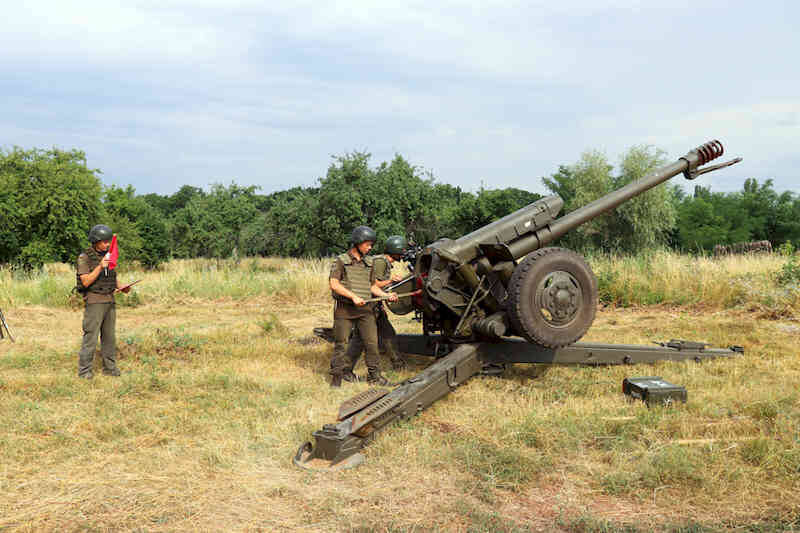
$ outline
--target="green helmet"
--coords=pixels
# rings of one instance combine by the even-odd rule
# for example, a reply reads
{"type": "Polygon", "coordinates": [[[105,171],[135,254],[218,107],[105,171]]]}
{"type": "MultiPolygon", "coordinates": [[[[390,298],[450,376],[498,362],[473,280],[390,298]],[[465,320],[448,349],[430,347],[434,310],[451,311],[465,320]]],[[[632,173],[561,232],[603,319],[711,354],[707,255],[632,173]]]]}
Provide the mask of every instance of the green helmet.
{"type": "Polygon", "coordinates": [[[385,253],[392,255],[400,255],[404,254],[408,245],[407,240],[403,236],[397,235],[393,235],[388,237],[385,244],[385,253]]]}
{"type": "Polygon", "coordinates": [[[351,244],[356,245],[360,244],[364,242],[369,241],[375,242],[377,237],[375,231],[371,228],[367,226],[358,226],[352,231],[351,238],[351,244]]]}
{"type": "Polygon", "coordinates": [[[99,224],[92,227],[88,234],[88,240],[93,244],[100,241],[103,241],[112,239],[113,233],[110,227],[102,224],[99,224]]]}

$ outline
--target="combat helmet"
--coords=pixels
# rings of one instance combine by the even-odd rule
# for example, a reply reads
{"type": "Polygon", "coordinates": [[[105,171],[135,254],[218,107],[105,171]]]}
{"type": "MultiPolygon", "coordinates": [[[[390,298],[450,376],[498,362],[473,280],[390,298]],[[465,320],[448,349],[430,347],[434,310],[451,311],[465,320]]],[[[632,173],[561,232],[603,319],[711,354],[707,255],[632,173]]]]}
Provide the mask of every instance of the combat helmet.
{"type": "Polygon", "coordinates": [[[407,241],[404,236],[398,235],[393,235],[388,237],[385,244],[385,253],[391,255],[400,255],[404,254],[408,245],[407,241]]]}
{"type": "Polygon", "coordinates": [[[110,227],[102,224],[98,224],[91,228],[88,234],[88,240],[93,244],[100,241],[103,241],[112,239],[113,233],[110,227]]]}
{"type": "Polygon", "coordinates": [[[351,244],[356,245],[360,244],[364,242],[369,241],[375,242],[377,238],[375,231],[371,228],[367,226],[358,226],[352,231],[351,238],[351,244]]]}

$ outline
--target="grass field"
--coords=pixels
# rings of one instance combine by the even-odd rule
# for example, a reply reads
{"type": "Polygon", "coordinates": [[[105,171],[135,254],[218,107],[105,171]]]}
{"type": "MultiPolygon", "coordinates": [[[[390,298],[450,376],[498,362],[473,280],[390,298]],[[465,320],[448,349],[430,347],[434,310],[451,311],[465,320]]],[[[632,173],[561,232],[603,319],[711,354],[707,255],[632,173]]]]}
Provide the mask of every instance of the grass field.
{"type": "MultiPolygon", "coordinates": [[[[339,403],[368,387],[362,384],[330,390],[326,372],[332,347],[313,338],[311,328],[332,322],[326,261],[271,259],[173,261],[157,272],[121,271],[122,280],[144,279],[130,296],[118,296],[119,379],[97,375],[90,383],[76,378],[82,312],[68,296],[75,277],[69,265],[49,265],[44,273],[27,277],[0,270],[0,305],[18,342],[0,341],[0,530],[27,531],[141,530],[152,531],[288,530],[309,531],[783,531],[800,529],[800,291],[796,284],[775,282],[788,260],[779,256],[697,259],[663,253],[634,259],[592,258],[604,303],[585,340],[626,343],[683,338],[745,347],[745,356],[733,360],[604,368],[516,366],[501,377],[477,377],[419,416],[387,428],[364,450],[368,461],[357,469],[327,474],[297,470],[290,461],[298,446],[325,423],[334,421],[339,403]],[[625,401],[619,390],[624,376],[658,375],[688,388],[689,402],[676,408],[650,408],[625,401]]],[[[400,331],[419,332],[419,325],[406,317],[391,318],[400,331]]],[[[412,356],[412,368],[392,378],[410,377],[430,361],[412,356]]]]}

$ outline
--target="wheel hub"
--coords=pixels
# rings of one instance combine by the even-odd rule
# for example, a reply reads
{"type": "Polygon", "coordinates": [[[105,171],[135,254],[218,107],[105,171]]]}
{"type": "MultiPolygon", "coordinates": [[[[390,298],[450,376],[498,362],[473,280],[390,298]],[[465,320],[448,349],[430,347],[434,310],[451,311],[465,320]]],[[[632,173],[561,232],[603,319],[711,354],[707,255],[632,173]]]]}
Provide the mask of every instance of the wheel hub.
{"type": "Polygon", "coordinates": [[[544,318],[548,323],[554,326],[562,326],[571,322],[581,308],[582,300],[582,294],[579,283],[570,273],[562,271],[555,271],[550,273],[541,281],[537,295],[539,300],[538,307],[544,318]]]}

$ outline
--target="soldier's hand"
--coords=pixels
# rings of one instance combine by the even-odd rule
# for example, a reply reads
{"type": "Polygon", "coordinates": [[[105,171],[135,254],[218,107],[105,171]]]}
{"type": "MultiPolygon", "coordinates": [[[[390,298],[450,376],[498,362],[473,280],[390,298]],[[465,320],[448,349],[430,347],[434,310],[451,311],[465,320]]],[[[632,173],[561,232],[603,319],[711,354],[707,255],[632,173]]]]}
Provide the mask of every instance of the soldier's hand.
{"type": "Polygon", "coordinates": [[[353,303],[357,306],[362,306],[366,304],[365,300],[362,298],[356,295],[354,295],[352,299],[353,303]]]}
{"type": "Polygon", "coordinates": [[[391,277],[391,281],[394,282],[398,282],[403,280],[404,278],[402,275],[398,274],[393,274],[391,277]]]}
{"type": "Polygon", "coordinates": [[[396,292],[392,292],[388,294],[388,300],[392,302],[396,302],[398,299],[398,295],[396,292]]]}
{"type": "Polygon", "coordinates": [[[100,263],[100,267],[104,269],[108,267],[110,263],[110,258],[104,256],[100,263]]]}

